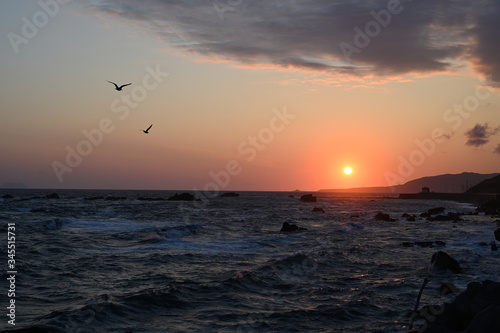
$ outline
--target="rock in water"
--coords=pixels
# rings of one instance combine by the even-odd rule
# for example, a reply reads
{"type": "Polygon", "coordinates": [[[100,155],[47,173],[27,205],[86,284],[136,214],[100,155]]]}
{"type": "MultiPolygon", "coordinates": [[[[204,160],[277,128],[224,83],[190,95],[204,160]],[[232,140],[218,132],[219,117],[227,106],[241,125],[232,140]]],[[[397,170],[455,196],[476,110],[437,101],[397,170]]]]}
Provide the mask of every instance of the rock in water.
{"type": "Polygon", "coordinates": [[[192,201],[197,200],[193,194],[187,193],[178,194],[176,193],[175,195],[168,198],[168,200],[173,201],[192,201]]]}
{"type": "Polygon", "coordinates": [[[239,197],[239,194],[234,192],[226,192],[228,193],[224,193],[219,196],[223,197],[239,197]]]}
{"type": "Polygon", "coordinates": [[[473,282],[468,284],[466,291],[455,297],[453,301],[440,306],[433,306],[427,309],[427,316],[423,316],[426,321],[425,325],[418,330],[418,332],[429,333],[447,332],[448,333],[493,333],[500,332],[500,292],[500,282],[485,281],[481,283],[473,282]]]}
{"type": "Polygon", "coordinates": [[[455,285],[449,282],[445,282],[447,283],[443,283],[440,287],[440,295],[445,296],[454,293],[458,292],[459,290],[455,285]]]}
{"type": "Polygon", "coordinates": [[[305,202],[315,202],[317,201],[316,197],[311,194],[305,194],[307,195],[302,195],[300,199],[300,201],[305,202]]]}
{"type": "Polygon", "coordinates": [[[440,214],[438,213],[443,213],[445,209],[444,207],[435,207],[437,208],[432,208],[427,211],[427,214],[431,215],[440,214]]]}
{"type": "Polygon", "coordinates": [[[456,274],[458,273],[462,273],[462,270],[458,262],[446,253],[442,251],[438,251],[432,255],[431,262],[431,271],[441,271],[450,270],[454,273],[456,274]]]}
{"type": "Polygon", "coordinates": [[[105,198],[102,196],[96,196],[92,197],[86,197],[83,199],[91,201],[96,200],[101,200],[105,198]]]}
{"type": "Polygon", "coordinates": [[[292,231],[303,230],[307,230],[307,228],[297,227],[299,226],[292,224],[287,223],[289,222],[284,222],[280,231],[287,231],[285,232],[292,231]]]}
{"type": "Polygon", "coordinates": [[[375,215],[375,219],[379,220],[393,222],[397,220],[391,218],[388,214],[382,213],[381,214],[380,212],[375,215]]]}

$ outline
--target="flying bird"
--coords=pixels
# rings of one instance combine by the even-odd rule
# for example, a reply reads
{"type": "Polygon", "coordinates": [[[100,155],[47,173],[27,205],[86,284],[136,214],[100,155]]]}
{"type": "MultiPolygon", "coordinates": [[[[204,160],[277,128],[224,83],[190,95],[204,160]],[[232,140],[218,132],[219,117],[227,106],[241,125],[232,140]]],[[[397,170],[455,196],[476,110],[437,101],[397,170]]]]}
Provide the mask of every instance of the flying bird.
{"type": "Polygon", "coordinates": [[[106,82],[112,83],[115,87],[116,90],[118,91],[122,91],[122,88],[126,86],[133,84],[131,83],[130,83],[119,86],[116,83],[109,81],[106,82]]]}
{"type": "Polygon", "coordinates": [[[149,134],[149,131],[153,125],[151,124],[146,130],[142,130],[145,134],[149,134]]]}

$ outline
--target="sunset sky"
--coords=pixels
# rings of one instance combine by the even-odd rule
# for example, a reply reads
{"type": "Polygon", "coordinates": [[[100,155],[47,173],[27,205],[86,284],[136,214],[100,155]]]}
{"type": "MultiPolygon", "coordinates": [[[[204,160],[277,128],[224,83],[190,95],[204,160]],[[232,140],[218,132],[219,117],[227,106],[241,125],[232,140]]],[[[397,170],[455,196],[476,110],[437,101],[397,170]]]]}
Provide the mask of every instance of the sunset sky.
{"type": "Polygon", "coordinates": [[[389,0],[381,1],[351,0],[227,0],[205,1],[183,0],[42,0],[0,1],[0,184],[18,182],[34,188],[57,188],[247,190],[305,190],[394,185],[425,176],[464,172],[491,173],[500,171],[500,43],[500,0],[389,0]],[[120,84],[133,83],[117,92],[108,80],[120,84]],[[346,166],[352,167],[352,174],[343,173],[346,166]],[[148,135],[141,132],[153,123],[148,135]]]}

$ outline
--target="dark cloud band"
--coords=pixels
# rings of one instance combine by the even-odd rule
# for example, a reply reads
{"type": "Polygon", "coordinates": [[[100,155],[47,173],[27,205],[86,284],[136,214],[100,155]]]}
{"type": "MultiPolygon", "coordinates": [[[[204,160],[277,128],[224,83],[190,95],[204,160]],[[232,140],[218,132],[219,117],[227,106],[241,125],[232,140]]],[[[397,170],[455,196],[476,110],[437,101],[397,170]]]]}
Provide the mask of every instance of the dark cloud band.
{"type": "Polygon", "coordinates": [[[155,0],[138,1],[128,0],[96,0],[92,5],[100,11],[139,21],[173,47],[211,58],[223,59],[245,64],[269,64],[282,67],[308,70],[331,74],[341,73],[360,76],[373,75],[381,76],[414,73],[430,73],[454,70],[468,63],[481,73],[491,76],[493,81],[500,81],[500,45],[497,41],[500,28],[500,0],[415,0],[411,1],[403,0],[300,0],[233,1],[155,0]]]}

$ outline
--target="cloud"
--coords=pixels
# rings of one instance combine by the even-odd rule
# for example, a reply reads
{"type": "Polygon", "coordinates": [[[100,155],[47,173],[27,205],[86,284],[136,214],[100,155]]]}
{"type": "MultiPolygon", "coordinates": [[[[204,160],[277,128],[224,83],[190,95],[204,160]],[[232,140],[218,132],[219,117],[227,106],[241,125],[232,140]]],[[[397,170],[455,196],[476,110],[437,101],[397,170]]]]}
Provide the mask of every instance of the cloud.
{"type": "Polygon", "coordinates": [[[481,74],[492,75],[492,81],[500,81],[500,45],[497,41],[497,33],[500,29],[500,0],[420,0],[416,1],[404,0],[298,0],[234,1],[224,0],[206,1],[184,0],[92,0],[91,6],[100,12],[136,21],[160,37],[172,47],[208,59],[230,61],[244,65],[265,64],[288,69],[313,71],[331,75],[347,75],[361,77],[376,75],[382,77],[418,73],[433,73],[458,70],[470,62],[481,74]]]}
{"type": "Polygon", "coordinates": [[[468,130],[465,134],[467,138],[466,146],[467,145],[475,147],[479,147],[484,145],[489,142],[490,137],[496,134],[500,129],[500,128],[491,128],[486,122],[484,125],[476,124],[472,129],[468,130]]]}
{"type": "Polygon", "coordinates": [[[442,135],[433,137],[432,139],[437,142],[437,141],[444,140],[442,139],[447,140],[448,140],[454,136],[452,135],[456,134],[452,132],[453,133],[443,133],[442,135]]]}
{"type": "Polygon", "coordinates": [[[494,153],[499,154],[500,154],[500,145],[499,143],[495,149],[494,148],[494,153]]]}
{"type": "Polygon", "coordinates": [[[489,1],[479,1],[478,13],[474,21],[474,25],[469,32],[474,41],[472,45],[472,51],[470,55],[477,70],[485,75],[488,79],[492,86],[498,87],[500,80],[500,63],[499,59],[500,53],[500,45],[498,42],[498,31],[500,31],[500,20],[498,19],[500,15],[500,1],[495,0],[489,1]]]}

